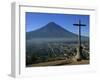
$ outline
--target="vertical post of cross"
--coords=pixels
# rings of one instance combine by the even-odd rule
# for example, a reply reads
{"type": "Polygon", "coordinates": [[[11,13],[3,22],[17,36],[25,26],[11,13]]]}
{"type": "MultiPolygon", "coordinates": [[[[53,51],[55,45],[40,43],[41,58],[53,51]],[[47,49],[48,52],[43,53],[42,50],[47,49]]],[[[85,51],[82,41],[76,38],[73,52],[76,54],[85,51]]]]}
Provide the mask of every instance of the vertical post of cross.
{"type": "Polygon", "coordinates": [[[73,24],[74,26],[78,26],[78,54],[77,52],[78,56],[77,61],[81,61],[81,26],[87,26],[85,24],[81,24],[81,20],[79,20],[78,24],[73,24]]]}

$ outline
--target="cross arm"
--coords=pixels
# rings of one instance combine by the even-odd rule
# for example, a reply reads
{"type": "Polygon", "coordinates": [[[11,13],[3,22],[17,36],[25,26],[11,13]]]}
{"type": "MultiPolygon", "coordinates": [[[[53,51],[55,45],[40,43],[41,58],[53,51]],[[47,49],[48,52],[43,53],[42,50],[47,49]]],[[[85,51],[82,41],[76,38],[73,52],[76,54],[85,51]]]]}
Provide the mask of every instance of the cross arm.
{"type": "Polygon", "coordinates": [[[84,24],[72,24],[75,26],[87,26],[84,24]]]}
{"type": "Polygon", "coordinates": [[[72,24],[75,26],[79,26],[79,24],[72,24]]]}

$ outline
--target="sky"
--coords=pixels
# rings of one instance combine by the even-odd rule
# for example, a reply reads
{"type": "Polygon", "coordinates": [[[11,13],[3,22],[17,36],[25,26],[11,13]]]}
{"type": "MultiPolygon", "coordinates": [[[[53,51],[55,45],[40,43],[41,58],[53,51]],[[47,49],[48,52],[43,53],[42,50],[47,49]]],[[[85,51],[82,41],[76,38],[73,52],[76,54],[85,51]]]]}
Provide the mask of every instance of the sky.
{"type": "Polygon", "coordinates": [[[73,26],[73,24],[77,24],[79,21],[80,20],[81,20],[81,24],[85,24],[87,26],[82,26],[81,29],[81,35],[86,36],[90,37],[89,36],[89,28],[90,16],[88,15],[84,15],[76,14],[78,15],[74,14],[61,14],[55,13],[57,14],[53,13],[38,13],[30,12],[26,12],[25,16],[26,18],[25,22],[26,24],[25,23],[26,28],[26,32],[33,31],[38,29],[44,26],[50,22],[54,22],[62,27],[67,30],[76,34],[78,34],[78,26],[73,26]]]}

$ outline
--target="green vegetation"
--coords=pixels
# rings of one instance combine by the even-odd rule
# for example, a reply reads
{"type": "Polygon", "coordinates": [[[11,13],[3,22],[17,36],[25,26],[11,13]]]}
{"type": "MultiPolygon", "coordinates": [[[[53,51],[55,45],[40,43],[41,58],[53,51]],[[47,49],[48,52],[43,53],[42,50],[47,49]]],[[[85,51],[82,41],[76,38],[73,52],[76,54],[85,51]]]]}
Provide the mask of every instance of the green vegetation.
{"type": "MultiPolygon", "coordinates": [[[[74,57],[76,56],[77,52],[77,42],[72,42],[74,43],[70,42],[72,43],[68,42],[46,42],[44,43],[36,43],[29,45],[31,46],[27,45],[26,48],[26,66],[34,64],[43,62],[47,62],[61,60],[65,60],[66,58],[70,60],[74,57]]],[[[89,60],[89,46],[87,45],[90,45],[86,42],[84,42],[83,44],[82,42],[81,55],[81,59],[85,60],[89,60]]]]}

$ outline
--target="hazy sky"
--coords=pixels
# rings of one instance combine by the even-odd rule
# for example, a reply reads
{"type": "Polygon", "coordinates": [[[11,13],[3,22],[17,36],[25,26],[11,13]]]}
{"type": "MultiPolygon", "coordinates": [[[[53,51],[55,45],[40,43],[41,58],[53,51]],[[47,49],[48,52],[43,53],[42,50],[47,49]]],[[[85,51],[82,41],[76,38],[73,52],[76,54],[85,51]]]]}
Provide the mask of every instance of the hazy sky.
{"type": "Polygon", "coordinates": [[[68,14],[58,14],[44,13],[38,13],[30,12],[26,12],[26,16],[25,14],[26,18],[26,32],[32,31],[42,27],[49,23],[50,22],[54,22],[59,25],[66,29],[66,30],[70,30],[69,31],[74,33],[77,34],[78,32],[78,27],[77,26],[73,26],[73,24],[78,23],[79,19],[80,19],[82,24],[86,24],[86,26],[82,26],[81,29],[81,34],[85,36],[89,36],[89,15],[82,15],[68,14]]]}

